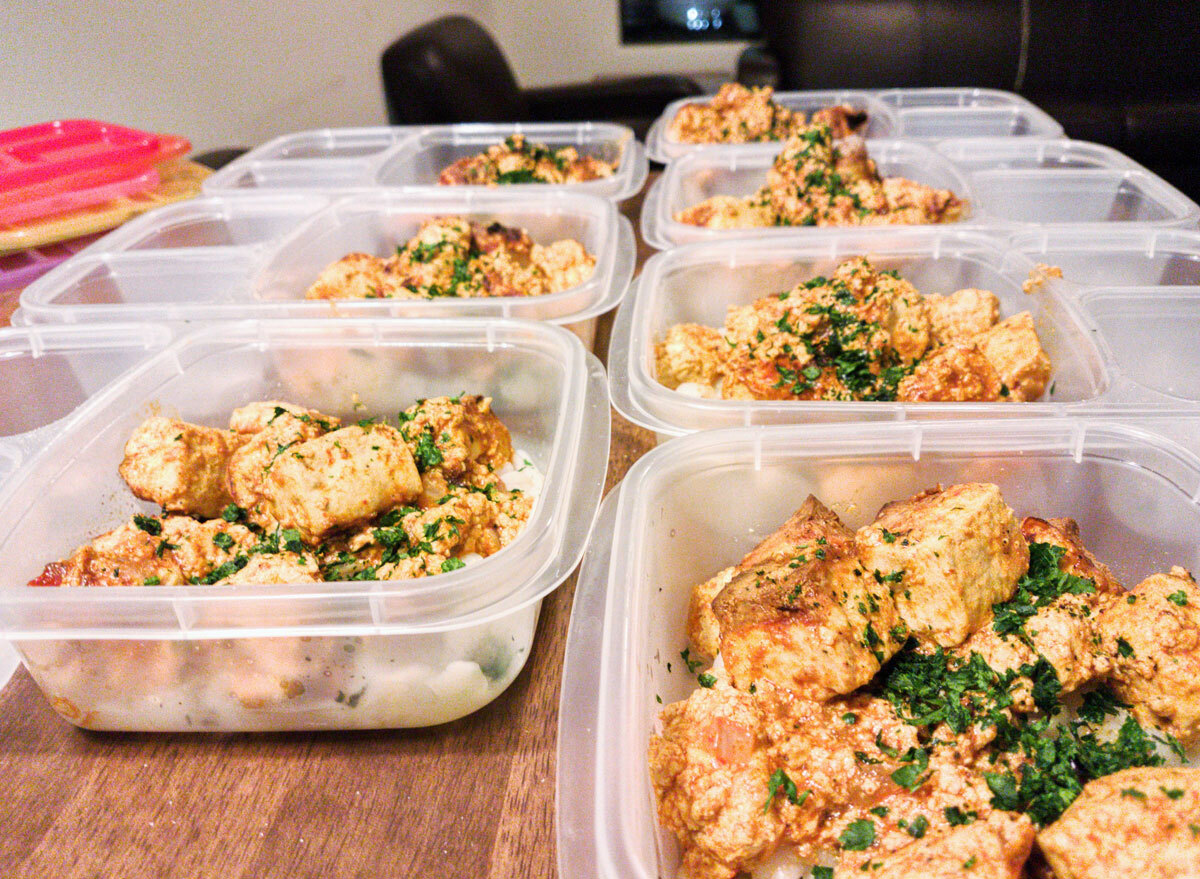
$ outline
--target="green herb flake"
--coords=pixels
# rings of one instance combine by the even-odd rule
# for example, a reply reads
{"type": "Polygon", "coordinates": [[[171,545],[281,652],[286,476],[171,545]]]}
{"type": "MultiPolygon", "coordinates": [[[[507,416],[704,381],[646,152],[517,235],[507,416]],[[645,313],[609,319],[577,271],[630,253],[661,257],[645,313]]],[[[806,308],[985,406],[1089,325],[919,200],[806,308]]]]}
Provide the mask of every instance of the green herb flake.
{"type": "Polygon", "coordinates": [[[1181,589],[1166,596],[1167,600],[1181,607],[1186,606],[1188,603],[1187,593],[1181,589]]]}
{"type": "Polygon", "coordinates": [[[775,769],[768,781],[768,796],[762,810],[763,815],[767,813],[773,804],[776,794],[782,790],[787,800],[798,807],[805,802],[811,793],[808,789],[800,795],[794,783],[783,769],[775,769]]]}
{"type": "Polygon", "coordinates": [[[1125,788],[1120,791],[1121,797],[1135,798],[1139,800],[1146,800],[1147,796],[1143,791],[1131,787],[1129,788],[1125,788]]]}
{"type": "Polygon", "coordinates": [[[844,849],[854,851],[864,851],[875,842],[875,825],[870,819],[858,819],[850,823],[839,837],[839,842],[844,849]]]}
{"type": "Polygon", "coordinates": [[[713,688],[717,681],[716,676],[710,673],[703,673],[698,676],[698,682],[701,687],[708,689],[713,688]]]}
{"type": "Polygon", "coordinates": [[[228,553],[234,542],[232,537],[227,532],[218,532],[213,536],[212,540],[215,545],[228,553]]]}
{"type": "Polygon", "coordinates": [[[159,536],[162,531],[162,521],[153,517],[141,515],[133,515],[133,521],[136,527],[152,536],[159,536]]]}
{"type": "Polygon", "coordinates": [[[1164,786],[1159,786],[1162,793],[1172,800],[1179,800],[1184,794],[1184,790],[1179,788],[1167,788],[1164,786]]]}
{"type": "Polygon", "coordinates": [[[465,562],[458,558],[449,558],[442,562],[440,569],[442,573],[446,573],[466,567],[465,562]]]}

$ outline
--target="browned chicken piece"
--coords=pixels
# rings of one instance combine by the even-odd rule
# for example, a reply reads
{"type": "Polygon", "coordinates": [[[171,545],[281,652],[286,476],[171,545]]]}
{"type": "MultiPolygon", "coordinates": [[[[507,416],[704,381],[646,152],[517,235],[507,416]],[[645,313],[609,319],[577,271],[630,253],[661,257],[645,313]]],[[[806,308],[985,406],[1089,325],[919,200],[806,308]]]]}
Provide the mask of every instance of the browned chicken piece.
{"type": "Polygon", "coordinates": [[[967,342],[995,325],[999,319],[999,299],[990,291],[972,288],[963,288],[947,296],[932,294],[925,296],[931,323],[934,343],[938,345],[947,345],[967,342]]]}
{"type": "Polygon", "coordinates": [[[989,483],[968,483],[927,490],[908,499],[885,504],[874,522],[856,532],[859,557],[868,574],[890,586],[901,618],[921,643],[955,647],[989,619],[993,604],[1011,598],[1018,580],[1028,568],[1029,552],[1017,518],[1004,501],[997,486],[989,483]]]}
{"type": "Polygon", "coordinates": [[[1200,742],[1200,590],[1191,574],[1181,567],[1173,567],[1169,573],[1153,575],[1134,587],[1127,600],[1117,600],[1100,615],[1097,625],[1103,639],[1103,646],[1111,664],[1110,683],[1117,696],[1130,704],[1132,712],[1142,724],[1156,727],[1174,736],[1187,748],[1200,742]]]}
{"type": "Polygon", "coordinates": [[[707,662],[712,662],[720,650],[720,627],[712,608],[712,602],[739,570],[735,565],[724,569],[712,578],[693,587],[688,609],[687,630],[692,653],[698,658],[707,662]]]}
{"type": "Polygon", "coordinates": [[[1015,401],[1036,401],[1045,390],[1050,378],[1051,364],[1039,341],[1030,312],[1022,312],[1002,321],[974,339],[974,343],[995,368],[1005,386],[1000,393],[1015,401]]]}
{"type": "MultiPolygon", "coordinates": [[[[668,705],[661,714],[662,734],[651,736],[649,748],[650,777],[657,797],[659,822],[678,837],[682,846],[681,879],[730,879],[773,852],[783,832],[783,822],[777,809],[764,808],[774,767],[769,761],[753,697],[720,683],[711,688],[695,690],[687,700],[668,705]]],[[[775,797],[786,801],[786,793],[775,797]]]]}
{"type": "Polygon", "coordinates": [[[419,468],[426,477],[432,471],[450,482],[468,481],[486,488],[484,483],[496,481],[492,472],[512,460],[513,449],[510,435],[506,427],[491,410],[491,398],[474,395],[462,395],[454,398],[443,396],[425,399],[401,413],[401,432],[413,453],[419,468]]]}
{"type": "Polygon", "coordinates": [[[615,170],[614,165],[591,156],[582,155],[572,146],[550,148],[542,144],[528,143],[523,135],[518,133],[511,136],[501,143],[490,146],[483,153],[462,158],[441,171],[438,180],[439,185],[498,185],[520,183],[548,183],[557,184],[585,182],[589,180],[612,176],[615,170]]]}
{"type": "Polygon", "coordinates": [[[867,872],[876,879],[960,879],[965,876],[974,879],[1020,879],[1034,842],[1035,830],[1031,821],[1023,815],[1005,812],[995,812],[986,819],[953,828],[935,835],[927,835],[894,853],[871,861],[867,872]]]}
{"type": "Polygon", "coordinates": [[[900,381],[897,387],[897,399],[904,402],[994,402],[1001,399],[1002,383],[1000,376],[992,365],[974,345],[948,345],[937,349],[928,357],[916,365],[914,371],[900,381]]]}
{"type": "Polygon", "coordinates": [[[163,555],[169,554],[180,567],[186,579],[205,577],[217,567],[247,552],[259,542],[257,537],[247,526],[227,522],[219,517],[203,522],[186,516],[166,516],[161,521],[161,539],[166,545],[163,555]]]}
{"type": "MultiPolygon", "coordinates": [[[[1081,542],[1077,523],[1070,519],[1044,520],[1026,516],[1020,526],[1027,543],[1046,543],[1065,548],[1058,566],[1064,572],[1087,579],[1095,583],[1095,591],[1076,594],[1067,591],[1026,619],[1021,633],[998,633],[990,622],[973,633],[956,651],[965,657],[976,651],[996,671],[1017,670],[1044,657],[1054,668],[1063,693],[1069,693],[1102,676],[1108,665],[1098,646],[1097,622],[1101,612],[1123,591],[1107,567],[1097,561],[1081,542]]],[[[1013,694],[1018,710],[1032,711],[1036,707],[1032,698],[1032,680],[1013,694]]]]}
{"type": "Polygon", "coordinates": [[[842,262],[832,278],[814,278],[781,295],[764,297],[746,305],[729,309],[723,339],[727,343],[721,396],[733,399],[853,399],[874,390],[886,368],[920,357],[928,343],[928,322],[920,296],[908,283],[876,270],[864,258],[842,262]],[[857,377],[854,392],[843,383],[838,364],[846,351],[862,352],[867,375],[857,377]]]}
{"type": "MultiPolygon", "coordinates": [[[[329,428],[336,425],[336,419],[319,418],[309,414],[308,410],[301,411],[281,406],[273,409],[263,428],[252,434],[229,458],[224,474],[229,495],[235,504],[244,509],[249,522],[264,528],[274,528],[277,521],[271,516],[267,484],[270,473],[282,457],[299,444],[327,433],[329,428]]],[[[235,413],[234,422],[248,426],[261,422],[262,410],[254,410],[242,416],[235,413]]]]}
{"type": "Polygon", "coordinates": [[[228,461],[239,445],[239,440],[226,431],[158,416],[147,419],[135,430],[126,444],[124,457],[118,471],[136,497],[156,503],[166,510],[191,514],[205,518],[217,516],[232,500],[225,486],[225,472],[228,461]]]}
{"type": "Polygon", "coordinates": [[[376,256],[361,252],[353,252],[342,257],[324,269],[305,294],[306,299],[369,299],[385,297],[385,262],[376,256]]]}
{"type": "Polygon", "coordinates": [[[774,224],[774,214],[766,198],[742,198],[726,195],[717,195],[677,212],[675,216],[676,221],[691,225],[717,229],[768,227],[774,224]]]}
{"type": "Polygon", "coordinates": [[[866,258],[857,258],[842,262],[834,272],[834,281],[844,283],[859,303],[857,311],[863,321],[877,324],[888,335],[888,343],[901,364],[909,365],[923,357],[930,345],[930,321],[924,298],[911,283],[892,274],[877,271],[866,258]]]}
{"type": "Polygon", "coordinates": [[[1112,879],[1116,877],[1136,877],[1140,879],[1194,879],[1200,875],[1200,768],[1130,768],[1090,781],[1058,820],[1038,833],[1037,843],[1058,879],[1112,879]]]}
{"type": "Polygon", "coordinates": [[[291,446],[275,460],[266,478],[266,501],[268,514],[283,527],[297,529],[305,543],[315,543],[331,532],[359,524],[416,498],[422,492],[422,485],[412,454],[399,430],[385,424],[369,423],[364,425],[352,425],[291,446]]]}
{"type": "Polygon", "coordinates": [[[742,143],[758,141],[782,140],[804,126],[804,116],[777,104],[773,99],[773,89],[766,87],[749,88],[737,83],[725,83],[709,102],[690,102],[681,107],[667,129],[669,136],[681,143],[742,143]]]}
{"type": "Polygon", "coordinates": [[[836,140],[848,137],[864,128],[869,120],[867,111],[855,109],[849,105],[843,104],[823,108],[816,111],[809,120],[811,125],[828,125],[832,135],[836,140]]]}
{"type": "Polygon", "coordinates": [[[889,177],[883,179],[881,184],[885,207],[884,212],[864,217],[863,224],[920,224],[953,222],[962,218],[967,205],[950,190],[938,189],[905,178],[889,177]]]}
{"type": "Polygon", "coordinates": [[[315,424],[325,432],[342,426],[339,418],[283,401],[271,400],[252,403],[234,410],[231,414],[229,424],[230,430],[240,434],[253,434],[265,430],[281,418],[291,416],[303,422],[307,421],[315,424]]]}
{"type": "Polygon", "coordinates": [[[578,241],[569,238],[542,245],[533,241],[525,230],[496,223],[485,225],[459,217],[439,217],[423,221],[417,234],[392,256],[382,258],[355,252],[337,261],[325,269],[305,295],[311,299],[380,298],[419,299],[446,297],[535,296],[559,292],[581,284],[592,275],[596,261],[578,241]]]}
{"type": "Polygon", "coordinates": [[[811,495],[781,530],[789,551],[773,561],[743,563],[740,570],[713,600],[712,609],[719,624],[721,653],[731,681],[738,689],[748,689],[760,681],[768,681],[815,701],[850,692],[868,682],[906,639],[887,587],[862,570],[855,555],[854,534],[828,509],[811,495]]]}
{"type": "Polygon", "coordinates": [[[216,582],[224,584],[278,584],[320,582],[322,578],[316,562],[310,555],[290,552],[273,554],[257,554],[250,556],[247,564],[225,578],[216,582]]]}
{"type": "Polygon", "coordinates": [[[1045,520],[1034,517],[1025,517],[1021,522],[1022,533],[1028,543],[1045,543],[1062,548],[1064,552],[1059,563],[1059,568],[1069,574],[1091,580],[1095,585],[1098,593],[1123,597],[1125,590],[1107,566],[1098,560],[1081,542],[1079,524],[1072,518],[1052,518],[1045,520]]]}
{"type": "Polygon", "coordinates": [[[667,387],[673,389],[686,382],[693,382],[708,386],[715,386],[720,377],[723,356],[729,347],[716,329],[695,324],[676,324],[671,326],[661,341],[655,345],[655,361],[658,380],[667,387]]]}
{"type": "Polygon", "coordinates": [[[154,517],[140,517],[101,535],[78,549],[64,562],[50,564],[61,577],[61,585],[72,586],[181,585],[188,582],[179,563],[170,552],[160,549],[163,539],[159,532],[161,527],[160,520],[154,517]]]}

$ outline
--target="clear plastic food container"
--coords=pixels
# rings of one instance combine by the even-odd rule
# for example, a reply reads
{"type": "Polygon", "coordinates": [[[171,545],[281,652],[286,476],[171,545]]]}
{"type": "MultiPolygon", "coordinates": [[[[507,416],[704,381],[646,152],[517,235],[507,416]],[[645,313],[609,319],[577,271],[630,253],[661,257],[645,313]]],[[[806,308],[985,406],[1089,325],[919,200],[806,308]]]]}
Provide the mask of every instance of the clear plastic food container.
{"type": "Polygon", "coordinates": [[[1011,236],[1011,246],[1034,261],[1062,268],[1064,282],[1082,287],[1124,285],[1137,286],[1200,286],[1200,231],[1129,226],[1114,226],[1098,234],[1094,230],[1067,227],[1024,230],[1011,236]]]}
{"type": "Polygon", "coordinates": [[[1045,112],[1024,98],[1012,92],[974,88],[920,88],[916,89],[894,89],[875,92],[875,98],[893,110],[897,126],[896,136],[925,139],[968,137],[1027,136],[1048,138],[1063,136],[1063,127],[1045,112]]]}
{"type": "Polygon", "coordinates": [[[664,438],[692,431],[739,425],[989,417],[1002,418],[1080,414],[1124,414],[1153,410],[1200,413],[1200,389],[1195,370],[1188,369],[1200,331],[1200,287],[1164,288],[1115,287],[1085,288],[1050,280],[1026,294],[1021,287],[1035,266],[1027,256],[1007,248],[1005,238],[963,230],[913,227],[887,236],[838,231],[767,240],[742,240],[679,248],[651,257],[615,319],[608,360],[612,403],[625,417],[664,438]],[[689,322],[721,327],[728,307],[787,290],[810,277],[830,274],[839,262],[855,256],[866,256],[879,268],[895,269],[921,292],[947,294],[966,286],[991,290],[999,298],[1002,318],[1028,309],[1052,365],[1051,381],[1042,401],[1015,403],[938,403],[722,400],[697,398],[663,386],[656,378],[653,347],[672,324],[689,322]]]}
{"type": "Polygon", "coordinates": [[[691,587],[734,561],[781,524],[811,491],[854,528],[868,523],[882,504],[941,483],[990,480],[1019,515],[1070,516],[1079,521],[1087,546],[1129,585],[1173,565],[1200,568],[1200,462],[1195,419],[1183,426],[1193,439],[1191,451],[1142,427],[1068,419],[747,428],[693,434],[653,450],[637,462],[605,502],[579,576],[564,661],[559,733],[557,829],[559,875],[564,879],[652,879],[676,875],[679,854],[672,834],[659,829],[647,764],[647,745],[663,704],[686,698],[698,684],[678,656],[687,643],[686,620],[691,587]]]}
{"type": "MultiPolygon", "coordinates": [[[[1200,220],[1200,206],[1160,178],[1117,151],[1096,144],[1062,139],[981,137],[940,141],[927,148],[912,140],[868,141],[868,150],[883,176],[903,176],[937,188],[949,188],[968,202],[968,212],[958,225],[1014,232],[1035,226],[1054,225],[1090,226],[1096,234],[1124,224],[1164,227],[1194,228],[1200,220]]],[[[794,227],[713,230],[674,221],[675,213],[714,195],[748,196],[763,185],[779,146],[752,145],[715,152],[694,153],[672,163],[647,194],[641,217],[642,232],[648,243],[660,249],[684,243],[734,237],[766,237],[795,234],[794,227]]],[[[891,227],[870,227],[886,233],[891,227]]]]}
{"type": "MultiPolygon", "coordinates": [[[[651,246],[662,249],[682,244],[742,237],[776,237],[795,233],[795,227],[714,229],[686,224],[673,219],[677,212],[717,195],[749,196],[766,184],[766,176],[780,150],[780,144],[745,145],[693,152],[670,163],[646,194],[641,213],[641,234],[651,246]]],[[[886,140],[867,140],[868,151],[882,176],[902,176],[936,188],[949,189],[968,202],[967,217],[977,212],[968,178],[945,157],[916,141],[886,140]]]]}
{"type": "MultiPolygon", "coordinates": [[[[897,137],[900,132],[894,111],[869,91],[843,90],[821,91],[780,91],[774,93],[773,100],[779,105],[801,113],[807,118],[822,108],[845,104],[868,113],[868,122],[864,136],[875,138],[897,137]]],[[[669,133],[670,124],[681,108],[688,104],[709,102],[713,95],[680,99],[669,104],[651,126],[646,137],[646,149],[649,159],[663,163],[671,161],[696,150],[725,149],[732,145],[724,144],[700,144],[681,142],[669,133]]]]}
{"type": "Polygon", "coordinates": [[[380,189],[350,197],[303,193],[235,193],[198,199],[156,211],[117,230],[23,290],[18,320],[25,323],[124,320],[180,321],[271,317],[400,316],[435,317],[492,316],[545,320],[566,325],[591,346],[598,316],[619,304],[633,270],[636,252],[632,227],[609,200],[573,191],[535,191],[523,186],[520,192],[504,193],[477,190],[404,192],[380,189]],[[524,227],[538,243],[574,237],[597,259],[591,278],[567,291],[536,297],[444,297],[432,300],[305,300],[304,293],[326,266],[354,251],[386,256],[415,235],[423,219],[458,214],[475,220],[524,227]]]}
{"type": "Polygon", "coordinates": [[[523,133],[528,140],[553,147],[574,146],[580,153],[617,164],[613,177],[566,185],[520,184],[488,188],[517,193],[530,189],[569,189],[615,200],[627,198],[640,190],[649,171],[645,151],[628,127],[611,123],[580,122],[576,123],[500,123],[388,128],[329,129],[303,132],[281,137],[253,150],[218,171],[203,184],[206,193],[214,194],[230,190],[295,188],[337,190],[386,186],[421,187],[436,186],[440,171],[457,160],[474,155],[516,133],[523,133]]]}
{"type": "Polygon", "coordinates": [[[518,674],[530,651],[541,599],[568,577],[583,551],[603,486],[608,454],[609,411],[602,367],[571,334],[549,324],[495,319],[298,321],[214,323],[173,342],[91,398],[11,477],[0,513],[0,563],[8,575],[0,590],[0,635],[10,640],[56,710],[72,723],[89,728],[163,731],[407,727],[443,723],[480,708],[501,693],[518,674]],[[286,399],[352,419],[394,415],[418,398],[467,391],[492,397],[494,409],[546,481],[527,523],[512,544],[481,562],[431,578],[389,582],[336,582],[296,585],[72,588],[23,586],[50,560],[66,557],[77,546],[137,512],[155,512],[130,494],[115,470],[130,431],[148,415],[163,414],[205,424],[225,424],[231,409],[256,399],[286,399]]]}

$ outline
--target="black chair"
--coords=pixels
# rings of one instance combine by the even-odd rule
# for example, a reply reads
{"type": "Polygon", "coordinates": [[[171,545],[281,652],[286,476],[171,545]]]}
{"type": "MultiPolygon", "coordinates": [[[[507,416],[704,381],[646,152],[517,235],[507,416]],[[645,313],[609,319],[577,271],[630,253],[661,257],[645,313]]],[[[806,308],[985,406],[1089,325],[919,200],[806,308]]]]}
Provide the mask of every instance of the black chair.
{"type": "Polygon", "coordinates": [[[467,122],[606,120],[630,125],[640,138],[666,105],[676,99],[701,94],[701,88],[685,76],[653,75],[596,80],[592,82],[530,89],[521,89],[501,49],[488,32],[474,20],[458,15],[433,20],[393,42],[381,57],[383,84],[391,124],[437,124],[467,122]]]}

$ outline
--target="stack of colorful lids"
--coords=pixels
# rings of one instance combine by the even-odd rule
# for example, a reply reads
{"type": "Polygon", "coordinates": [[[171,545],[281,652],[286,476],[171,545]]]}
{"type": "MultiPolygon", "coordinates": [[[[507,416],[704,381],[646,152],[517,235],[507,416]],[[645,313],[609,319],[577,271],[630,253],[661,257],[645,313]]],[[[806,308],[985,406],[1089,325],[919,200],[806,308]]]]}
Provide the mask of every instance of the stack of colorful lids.
{"type": "Polygon", "coordinates": [[[196,195],[208,169],[180,158],[190,150],[190,143],[184,138],[150,133],[93,120],[61,120],[0,132],[0,291],[22,287],[110,229],[149,209],[196,195]]]}

